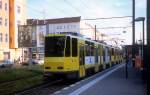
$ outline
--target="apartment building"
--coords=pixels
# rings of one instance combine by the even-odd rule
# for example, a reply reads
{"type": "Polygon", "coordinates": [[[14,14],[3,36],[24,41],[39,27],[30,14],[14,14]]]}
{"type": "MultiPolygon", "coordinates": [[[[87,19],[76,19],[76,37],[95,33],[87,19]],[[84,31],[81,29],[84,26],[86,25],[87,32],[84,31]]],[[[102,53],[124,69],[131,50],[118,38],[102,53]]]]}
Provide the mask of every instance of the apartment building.
{"type": "Polygon", "coordinates": [[[22,53],[21,49],[18,48],[18,25],[22,25],[27,23],[25,23],[26,21],[26,0],[0,0],[0,60],[5,60],[10,59],[12,61],[17,60],[20,56],[21,58],[22,53]]]}
{"type": "Polygon", "coordinates": [[[9,0],[0,0],[0,60],[6,59],[10,58],[9,45],[9,0]]]}

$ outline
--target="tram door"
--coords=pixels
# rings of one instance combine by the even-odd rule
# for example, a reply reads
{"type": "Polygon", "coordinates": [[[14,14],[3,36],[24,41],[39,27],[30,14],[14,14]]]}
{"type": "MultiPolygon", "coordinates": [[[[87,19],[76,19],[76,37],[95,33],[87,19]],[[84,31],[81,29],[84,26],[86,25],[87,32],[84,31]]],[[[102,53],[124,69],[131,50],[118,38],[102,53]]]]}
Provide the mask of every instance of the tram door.
{"type": "Polygon", "coordinates": [[[79,48],[79,65],[80,63],[79,70],[79,75],[80,77],[84,77],[85,75],[85,65],[84,67],[85,63],[85,59],[84,46],[81,45],[79,48]]]}

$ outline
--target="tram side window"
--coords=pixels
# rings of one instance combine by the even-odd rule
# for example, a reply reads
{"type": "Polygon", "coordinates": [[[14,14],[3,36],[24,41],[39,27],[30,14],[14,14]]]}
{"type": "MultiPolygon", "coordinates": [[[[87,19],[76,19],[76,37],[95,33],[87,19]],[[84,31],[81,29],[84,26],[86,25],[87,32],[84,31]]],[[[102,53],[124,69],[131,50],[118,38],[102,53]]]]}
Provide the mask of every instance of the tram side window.
{"type": "Polygon", "coordinates": [[[86,41],[85,43],[86,45],[85,46],[85,50],[86,54],[84,55],[89,56],[90,56],[90,42],[86,41]]]}
{"type": "Polygon", "coordinates": [[[111,53],[111,48],[109,48],[109,51],[110,61],[112,56],[111,53]]]}
{"type": "Polygon", "coordinates": [[[114,55],[116,58],[116,48],[114,51],[114,55]]]}
{"type": "Polygon", "coordinates": [[[72,38],[72,56],[75,57],[76,57],[78,53],[77,54],[78,50],[78,46],[77,48],[78,45],[77,40],[76,38],[72,38]]]}
{"type": "Polygon", "coordinates": [[[103,59],[105,62],[105,54],[106,56],[105,52],[105,48],[103,48],[103,59]]]}
{"type": "Polygon", "coordinates": [[[95,62],[98,63],[98,58],[99,52],[97,47],[95,50],[95,62]]]}
{"type": "Polygon", "coordinates": [[[94,52],[95,48],[93,43],[91,46],[91,56],[94,56],[94,52]]]}
{"type": "Polygon", "coordinates": [[[108,56],[112,55],[111,54],[111,50],[108,48],[107,47],[108,51],[108,56]]]}
{"type": "Polygon", "coordinates": [[[70,37],[67,37],[66,41],[66,45],[65,56],[68,57],[70,56],[70,37]]]}
{"type": "Polygon", "coordinates": [[[85,46],[86,56],[90,56],[90,47],[91,46],[87,45],[85,46]]]}
{"type": "Polygon", "coordinates": [[[103,47],[99,46],[99,56],[102,56],[102,48],[103,47]]]}
{"type": "Polygon", "coordinates": [[[114,49],[112,49],[112,56],[114,56],[114,49]]]}

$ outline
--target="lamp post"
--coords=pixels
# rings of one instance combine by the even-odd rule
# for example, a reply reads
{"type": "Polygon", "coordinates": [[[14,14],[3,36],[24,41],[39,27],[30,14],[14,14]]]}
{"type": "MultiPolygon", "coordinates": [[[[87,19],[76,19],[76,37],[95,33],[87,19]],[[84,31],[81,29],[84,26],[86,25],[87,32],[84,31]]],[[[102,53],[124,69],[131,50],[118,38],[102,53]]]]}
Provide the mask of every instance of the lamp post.
{"type": "Polygon", "coordinates": [[[144,33],[145,35],[144,31],[145,33],[145,23],[144,25],[145,21],[145,17],[139,17],[135,19],[135,23],[136,22],[142,21],[143,31],[143,44],[145,44],[145,38],[144,33]]]}
{"type": "Polygon", "coordinates": [[[142,40],[143,40],[142,43],[143,41],[142,46],[141,54],[142,56],[142,62],[143,60],[143,50],[145,42],[145,17],[139,17],[134,20],[136,22],[142,21],[143,30],[142,35],[143,35],[142,40]]]}
{"type": "Polygon", "coordinates": [[[132,40],[133,41],[132,44],[135,45],[135,0],[132,0],[132,34],[133,32],[132,37],[133,35],[132,40]]]}

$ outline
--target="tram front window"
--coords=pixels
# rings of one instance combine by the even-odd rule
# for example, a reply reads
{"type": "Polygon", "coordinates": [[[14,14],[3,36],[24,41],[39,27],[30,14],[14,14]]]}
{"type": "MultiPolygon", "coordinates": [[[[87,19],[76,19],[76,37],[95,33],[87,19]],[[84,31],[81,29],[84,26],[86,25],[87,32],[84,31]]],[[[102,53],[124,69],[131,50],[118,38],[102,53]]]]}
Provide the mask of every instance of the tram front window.
{"type": "Polygon", "coordinates": [[[63,57],[64,55],[65,40],[65,37],[46,37],[45,40],[45,57],[63,57]]]}

